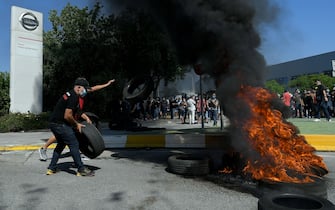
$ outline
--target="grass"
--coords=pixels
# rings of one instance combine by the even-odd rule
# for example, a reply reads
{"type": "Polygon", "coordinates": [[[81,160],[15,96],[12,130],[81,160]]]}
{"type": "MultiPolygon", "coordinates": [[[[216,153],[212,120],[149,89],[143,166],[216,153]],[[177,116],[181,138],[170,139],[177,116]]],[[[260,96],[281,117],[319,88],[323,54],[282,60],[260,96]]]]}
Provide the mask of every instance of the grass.
{"type": "Polygon", "coordinates": [[[325,121],[327,120],[325,118],[321,119],[321,122],[315,122],[314,119],[300,118],[291,118],[287,120],[292,123],[299,129],[301,134],[318,134],[331,135],[335,135],[335,123],[334,119],[332,122],[325,121]]]}

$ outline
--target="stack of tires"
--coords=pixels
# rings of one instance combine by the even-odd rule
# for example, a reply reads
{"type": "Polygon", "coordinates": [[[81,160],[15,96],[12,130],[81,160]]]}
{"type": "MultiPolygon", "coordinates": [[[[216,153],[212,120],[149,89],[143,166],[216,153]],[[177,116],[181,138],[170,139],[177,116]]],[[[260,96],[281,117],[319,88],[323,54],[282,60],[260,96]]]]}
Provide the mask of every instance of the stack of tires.
{"type": "Polygon", "coordinates": [[[334,210],[335,208],[334,204],[333,204],[328,200],[324,198],[317,196],[309,194],[286,193],[274,193],[272,194],[267,194],[260,198],[258,202],[258,210],[310,210],[308,209],[315,210],[334,210]]]}
{"type": "Polygon", "coordinates": [[[265,181],[259,183],[259,189],[264,193],[258,201],[258,210],[295,210],[299,209],[328,210],[335,210],[334,204],[327,200],[327,186],[325,180],[320,177],[313,177],[314,182],[304,183],[296,183],[274,182],[265,181]]]}

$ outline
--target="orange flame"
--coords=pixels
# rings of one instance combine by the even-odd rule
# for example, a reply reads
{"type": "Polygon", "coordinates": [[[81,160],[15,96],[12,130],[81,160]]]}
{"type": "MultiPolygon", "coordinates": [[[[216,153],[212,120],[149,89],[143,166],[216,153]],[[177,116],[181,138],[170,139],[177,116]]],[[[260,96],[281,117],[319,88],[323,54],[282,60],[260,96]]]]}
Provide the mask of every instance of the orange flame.
{"type": "Polygon", "coordinates": [[[228,167],[224,168],[223,170],[219,170],[219,173],[222,173],[229,174],[233,172],[233,170],[228,167]]]}
{"type": "Polygon", "coordinates": [[[302,182],[312,182],[313,180],[307,176],[303,178],[294,176],[298,174],[302,175],[313,175],[312,166],[317,166],[326,169],[327,168],[322,158],[314,154],[315,148],[308,144],[304,136],[298,134],[297,128],[292,124],[283,119],[281,112],[272,108],[269,101],[277,96],[262,88],[249,86],[241,88],[238,97],[244,101],[249,105],[251,111],[251,115],[247,122],[241,125],[248,135],[248,141],[254,150],[260,154],[260,158],[256,160],[248,160],[243,172],[251,174],[254,179],[259,180],[266,180],[301,183],[302,182]]]}

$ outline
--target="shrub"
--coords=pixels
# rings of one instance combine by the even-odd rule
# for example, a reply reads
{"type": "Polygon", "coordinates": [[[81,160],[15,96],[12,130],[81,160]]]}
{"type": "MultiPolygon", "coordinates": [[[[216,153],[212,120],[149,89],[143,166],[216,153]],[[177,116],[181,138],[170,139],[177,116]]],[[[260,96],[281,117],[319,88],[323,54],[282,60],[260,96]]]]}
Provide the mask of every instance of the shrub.
{"type": "Polygon", "coordinates": [[[9,73],[7,72],[0,72],[0,116],[4,116],[4,115],[8,114],[9,110],[10,103],[9,88],[9,84],[10,82],[9,77],[9,73]]]}
{"type": "Polygon", "coordinates": [[[48,118],[49,114],[47,113],[42,113],[38,115],[33,114],[29,113],[28,114],[18,113],[10,113],[1,117],[0,118],[0,132],[11,132],[26,131],[38,129],[44,129],[48,127],[48,118]]]}

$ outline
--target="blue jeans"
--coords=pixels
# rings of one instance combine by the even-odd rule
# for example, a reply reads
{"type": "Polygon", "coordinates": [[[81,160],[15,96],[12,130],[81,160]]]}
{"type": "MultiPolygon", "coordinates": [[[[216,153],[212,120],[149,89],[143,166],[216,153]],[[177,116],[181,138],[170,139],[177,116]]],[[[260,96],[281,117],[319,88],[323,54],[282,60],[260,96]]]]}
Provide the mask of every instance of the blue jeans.
{"type": "Polygon", "coordinates": [[[328,111],[327,104],[327,102],[321,101],[323,102],[318,102],[317,106],[316,107],[316,118],[320,119],[321,117],[321,113],[320,115],[321,109],[322,109],[327,120],[331,119],[330,118],[330,115],[328,111]]]}
{"type": "Polygon", "coordinates": [[[174,108],[170,107],[170,113],[171,119],[174,119],[174,115],[176,108],[174,108]]]}
{"type": "Polygon", "coordinates": [[[68,148],[69,147],[71,155],[77,168],[79,170],[83,167],[83,163],[80,156],[79,145],[79,143],[75,134],[75,132],[73,128],[65,124],[50,123],[50,128],[57,140],[57,145],[53,153],[52,159],[48,168],[48,169],[55,170],[56,166],[61,154],[67,144],[68,148]]]}
{"type": "Polygon", "coordinates": [[[158,119],[159,118],[160,110],[159,108],[155,108],[153,112],[153,117],[154,119],[158,119]]]}
{"type": "Polygon", "coordinates": [[[216,109],[210,109],[209,111],[209,115],[210,119],[214,121],[214,125],[218,125],[217,124],[218,110],[216,109]]]}

